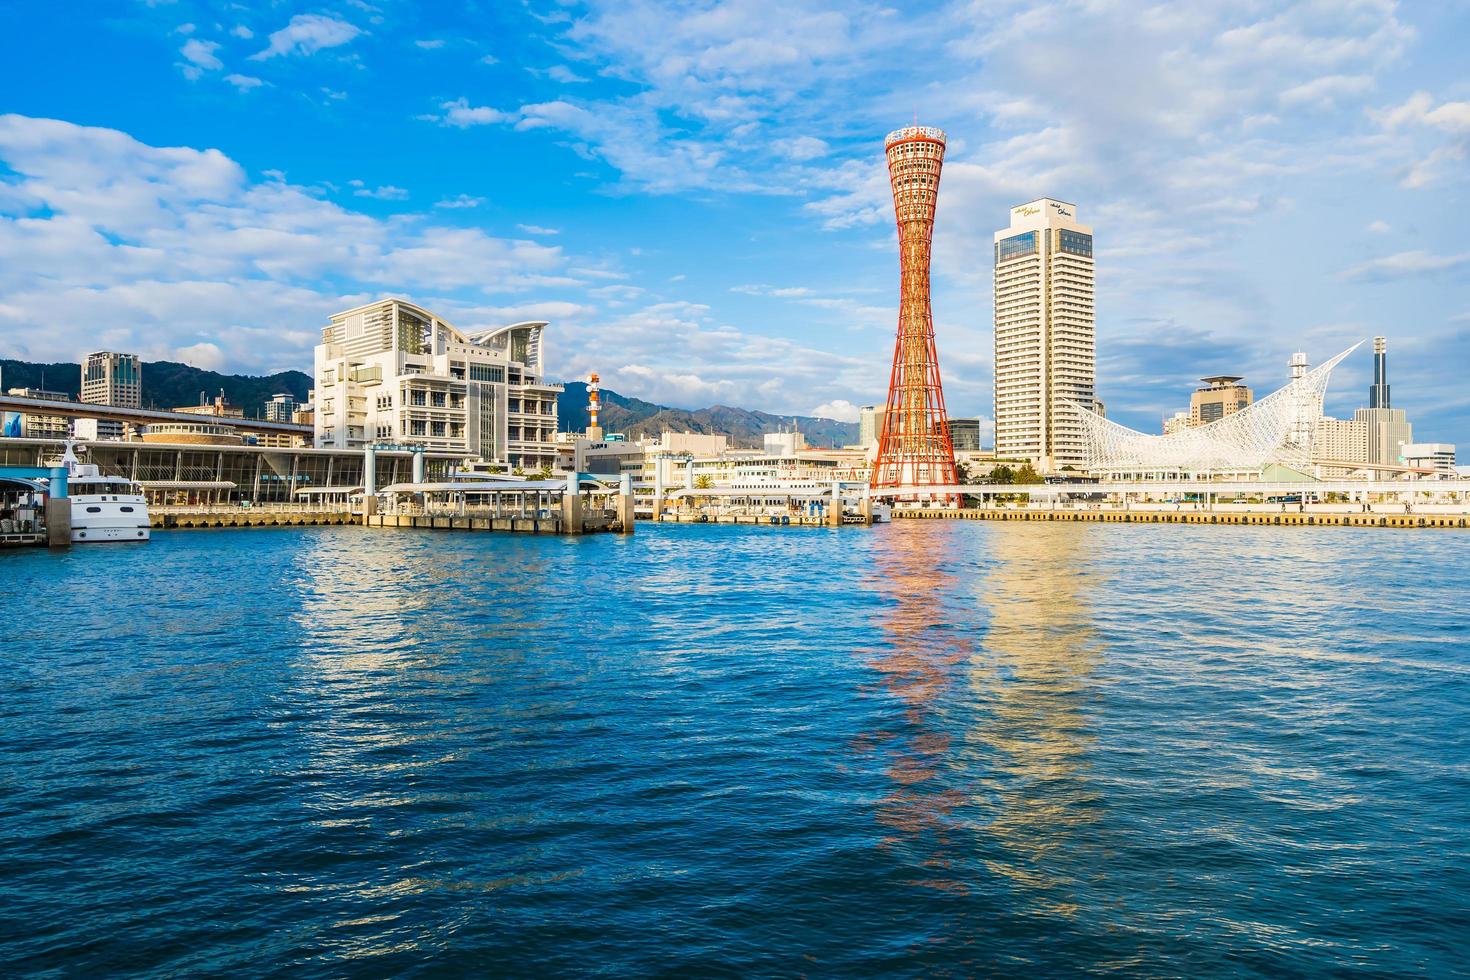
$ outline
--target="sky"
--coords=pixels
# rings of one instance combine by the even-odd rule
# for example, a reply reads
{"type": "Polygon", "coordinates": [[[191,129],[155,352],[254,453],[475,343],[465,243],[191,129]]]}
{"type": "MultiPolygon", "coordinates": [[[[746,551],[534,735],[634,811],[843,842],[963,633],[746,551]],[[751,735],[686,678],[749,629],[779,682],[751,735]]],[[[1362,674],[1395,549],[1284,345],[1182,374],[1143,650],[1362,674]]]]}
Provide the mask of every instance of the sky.
{"type": "MultiPolygon", "coordinates": [[[[107,347],[243,374],[310,368],[312,348],[330,314],[386,295],[409,297],[466,330],[546,318],[550,374],[571,381],[595,369],[614,391],[688,409],[716,404],[854,420],[857,406],[884,401],[896,323],[898,252],[882,146],[887,131],[918,121],[949,133],[935,228],[933,310],[949,413],[991,417],[993,235],[1014,205],[1045,195],[1074,203],[1096,235],[1098,388],[1112,419],[1154,432],[1206,374],[1243,374],[1260,397],[1285,382],[1289,354],[1302,348],[1314,364],[1374,334],[1388,336],[1395,407],[1407,408],[1419,441],[1470,441],[1470,238],[1464,231],[1470,168],[1470,4],[1440,0],[1073,2],[835,3],[781,0],[713,4],[623,0],[606,3],[121,0],[45,3],[0,0],[9,46],[0,66],[0,356],[59,361],[107,347]]],[[[1342,416],[1365,402],[1372,362],[1367,345],[1336,372],[1327,409],[1342,416]]]]}

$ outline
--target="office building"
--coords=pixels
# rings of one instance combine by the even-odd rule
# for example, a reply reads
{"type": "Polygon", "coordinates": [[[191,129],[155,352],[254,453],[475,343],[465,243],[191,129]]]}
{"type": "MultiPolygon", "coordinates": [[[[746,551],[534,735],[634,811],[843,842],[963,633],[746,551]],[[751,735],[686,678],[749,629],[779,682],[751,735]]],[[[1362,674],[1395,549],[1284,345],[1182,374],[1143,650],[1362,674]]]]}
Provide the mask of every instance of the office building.
{"type": "Polygon", "coordinates": [[[142,407],[141,390],[141,363],[137,354],[101,351],[87,354],[81,368],[80,402],[126,408],[138,408],[142,407]]]}
{"type": "Polygon", "coordinates": [[[1247,407],[1253,400],[1251,389],[1241,384],[1242,377],[1221,375],[1201,379],[1206,386],[1196,390],[1191,396],[1189,413],[1190,424],[1195,426],[1208,424],[1247,407]]]}
{"type": "Polygon", "coordinates": [[[292,422],[298,405],[293,394],[287,393],[277,393],[264,403],[262,417],[267,420],[287,423],[292,422]]]}
{"type": "Polygon", "coordinates": [[[977,453],[981,450],[980,418],[949,418],[949,424],[951,439],[955,453],[977,453]]]}
{"type": "Polygon", "coordinates": [[[1042,471],[1055,471],[1065,465],[1084,466],[1088,450],[1088,433],[1078,412],[1092,413],[1095,391],[1094,253],[1092,229],[1077,222],[1075,205],[1045,198],[1012,208],[1009,226],[994,234],[995,448],[998,456],[1031,460],[1042,471]]]}
{"type": "Polygon", "coordinates": [[[884,409],[879,406],[862,406],[859,410],[859,445],[876,449],[882,430],[884,414],[884,409]]]}
{"type": "Polygon", "coordinates": [[[1356,410],[1354,418],[1366,425],[1367,451],[1367,462],[1379,465],[1400,465],[1403,457],[1402,447],[1413,442],[1412,426],[1403,409],[1393,409],[1391,405],[1386,363],[1386,339],[1382,336],[1373,338],[1374,360],[1374,381],[1369,390],[1369,407],[1356,410]]]}
{"type": "Polygon", "coordinates": [[[553,465],[556,459],[557,395],[563,388],[544,381],[544,321],[530,321],[473,333],[463,332],[431,312],[402,300],[389,298],[334,315],[322,333],[322,343],[315,348],[314,428],[317,447],[355,448],[381,443],[411,444],[531,470],[553,465]]]}

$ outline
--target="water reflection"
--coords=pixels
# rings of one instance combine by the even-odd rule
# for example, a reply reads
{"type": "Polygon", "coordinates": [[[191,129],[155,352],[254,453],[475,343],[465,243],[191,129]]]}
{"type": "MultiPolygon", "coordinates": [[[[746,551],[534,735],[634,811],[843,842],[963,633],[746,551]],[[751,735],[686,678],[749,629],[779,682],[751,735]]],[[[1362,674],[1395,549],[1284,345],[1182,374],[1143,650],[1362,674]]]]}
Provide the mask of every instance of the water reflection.
{"type": "Polygon", "coordinates": [[[1095,741],[1088,709],[1096,690],[1093,675],[1099,661],[1100,645],[1085,596],[1100,584],[1092,579],[1094,565],[1087,560],[1089,532],[1067,524],[995,524],[986,538],[993,562],[979,593],[989,621],[983,645],[971,656],[969,686],[981,711],[966,738],[987,760],[985,830],[1000,847],[988,849],[987,868],[1034,892],[1049,911],[1071,914],[1077,910],[1067,886],[1078,863],[1083,829],[1099,820],[1098,792],[1088,784],[1089,754],[1095,741]]]}
{"type": "Polygon", "coordinates": [[[1100,646],[1085,597],[1092,584],[1085,531],[1062,525],[995,525],[978,542],[984,550],[966,553],[956,532],[914,523],[894,527],[875,561],[874,582],[889,599],[881,625],[885,642],[870,664],[881,673],[883,687],[902,703],[902,723],[868,737],[860,747],[881,752],[889,788],[876,806],[875,818],[886,830],[883,841],[913,873],[909,883],[962,895],[999,877],[1049,913],[1075,913],[1072,874],[1084,829],[1097,821],[1096,792],[1088,784],[1089,753],[1094,742],[1088,714],[1100,646]]]}
{"type": "Polygon", "coordinates": [[[882,673],[882,686],[903,704],[902,724],[872,736],[870,745],[883,751],[890,788],[876,805],[876,818],[888,831],[883,846],[903,851],[903,862],[917,873],[909,883],[956,893],[966,892],[963,853],[954,810],[967,802],[967,791],[953,780],[953,736],[942,712],[959,667],[969,655],[975,624],[971,614],[951,601],[958,590],[954,570],[941,561],[948,549],[936,546],[934,529],[912,521],[886,527],[884,545],[875,555],[874,585],[891,599],[881,623],[885,642],[870,665],[882,673]]]}

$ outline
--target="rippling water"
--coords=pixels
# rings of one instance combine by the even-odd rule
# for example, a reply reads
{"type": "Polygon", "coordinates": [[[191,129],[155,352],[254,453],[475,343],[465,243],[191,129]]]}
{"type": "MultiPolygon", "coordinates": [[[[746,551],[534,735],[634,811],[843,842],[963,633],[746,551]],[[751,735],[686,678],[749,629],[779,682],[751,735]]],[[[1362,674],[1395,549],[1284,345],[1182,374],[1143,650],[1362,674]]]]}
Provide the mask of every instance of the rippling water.
{"type": "Polygon", "coordinates": [[[640,525],[636,536],[571,539],[339,529],[162,532],[149,544],[0,555],[9,597],[0,616],[0,958],[8,972],[295,975],[503,974],[1216,975],[1464,974],[1470,926],[1470,535],[1424,531],[908,522],[863,531],[640,525]]]}

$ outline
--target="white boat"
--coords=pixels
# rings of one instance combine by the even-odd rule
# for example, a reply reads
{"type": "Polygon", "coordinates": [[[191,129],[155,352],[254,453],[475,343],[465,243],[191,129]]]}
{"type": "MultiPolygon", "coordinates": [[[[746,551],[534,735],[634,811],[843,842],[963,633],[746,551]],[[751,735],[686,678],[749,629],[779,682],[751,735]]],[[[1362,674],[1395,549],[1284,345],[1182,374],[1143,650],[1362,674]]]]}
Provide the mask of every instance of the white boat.
{"type": "Polygon", "coordinates": [[[146,499],[139,485],[125,477],[103,475],[97,465],[80,462],[75,453],[76,440],[67,439],[63,456],[56,465],[65,467],[67,471],[67,496],[72,501],[71,538],[73,543],[116,542],[137,542],[150,540],[151,532],[146,499]]]}

